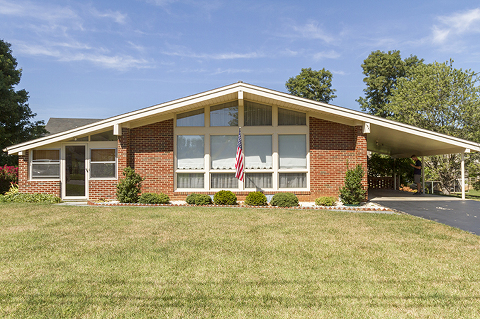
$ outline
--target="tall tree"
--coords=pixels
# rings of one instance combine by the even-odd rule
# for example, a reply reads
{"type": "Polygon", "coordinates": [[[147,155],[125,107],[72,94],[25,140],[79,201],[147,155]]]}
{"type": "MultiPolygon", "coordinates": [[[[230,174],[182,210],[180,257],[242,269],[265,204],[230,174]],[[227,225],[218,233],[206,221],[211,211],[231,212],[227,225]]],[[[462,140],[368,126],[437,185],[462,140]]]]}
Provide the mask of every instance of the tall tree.
{"type": "Polygon", "coordinates": [[[293,95],[310,99],[317,101],[328,103],[332,100],[337,97],[334,93],[336,90],[331,88],[332,84],[331,84],[333,75],[330,71],[323,69],[317,71],[310,68],[302,68],[300,74],[294,77],[291,77],[286,83],[287,90],[293,95]]]}
{"type": "Polygon", "coordinates": [[[20,143],[40,136],[46,133],[43,121],[37,121],[33,122],[30,120],[37,115],[32,112],[27,103],[28,99],[28,92],[23,89],[16,91],[15,87],[19,84],[22,72],[21,69],[17,69],[17,61],[13,56],[9,43],[0,40],[0,165],[7,164],[12,164],[17,158],[8,156],[1,150],[10,145],[20,143]]]}
{"type": "Polygon", "coordinates": [[[417,56],[411,56],[403,60],[401,58],[400,51],[397,50],[385,52],[377,50],[378,51],[371,52],[362,65],[363,74],[367,76],[363,80],[367,86],[364,90],[365,94],[365,98],[361,97],[356,100],[360,105],[362,110],[370,114],[382,117],[387,117],[393,115],[387,111],[387,106],[389,102],[389,98],[396,86],[398,79],[404,77],[409,69],[415,66],[423,63],[423,59],[418,59],[417,56]]]}
{"type": "MultiPolygon", "coordinates": [[[[391,95],[386,109],[392,119],[419,127],[465,139],[480,142],[480,88],[478,75],[470,70],[454,69],[452,60],[444,63],[420,64],[408,70],[406,76],[398,79],[396,86],[391,95]]],[[[458,179],[460,174],[460,163],[456,154],[451,155],[433,156],[425,163],[432,178],[442,181],[444,193],[448,193],[453,185],[454,180],[458,179]]]]}

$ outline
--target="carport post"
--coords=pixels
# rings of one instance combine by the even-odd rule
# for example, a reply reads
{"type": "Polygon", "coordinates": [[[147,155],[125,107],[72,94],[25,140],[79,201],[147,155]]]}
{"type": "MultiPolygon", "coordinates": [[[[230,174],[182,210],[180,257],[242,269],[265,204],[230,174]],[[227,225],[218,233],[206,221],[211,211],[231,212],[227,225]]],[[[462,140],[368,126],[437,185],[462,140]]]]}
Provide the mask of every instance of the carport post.
{"type": "Polygon", "coordinates": [[[422,190],[425,195],[425,171],[424,169],[425,165],[424,160],[424,156],[422,156],[421,159],[422,167],[421,171],[422,175],[422,190]]]}
{"type": "Polygon", "coordinates": [[[461,175],[462,199],[465,199],[465,152],[462,152],[461,155],[461,175]]]}

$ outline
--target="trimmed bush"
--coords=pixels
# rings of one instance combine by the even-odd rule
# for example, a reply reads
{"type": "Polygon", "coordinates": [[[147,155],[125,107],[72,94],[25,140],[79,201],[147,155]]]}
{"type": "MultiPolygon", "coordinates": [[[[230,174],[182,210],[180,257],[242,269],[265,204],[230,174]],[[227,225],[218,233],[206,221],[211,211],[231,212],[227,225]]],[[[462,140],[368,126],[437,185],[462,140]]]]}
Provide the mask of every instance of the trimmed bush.
{"type": "Polygon", "coordinates": [[[126,167],[123,172],[125,178],[120,181],[117,185],[117,190],[116,195],[118,200],[122,203],[136,203],[138,202],[141,184],[144,179],[138,174],[130,167],[126,167]]]}
{"type": "Polygon", "coordinates": [[[163,193],[158,194],[154,193],[142,193],[139,199],[139,203],[146,204],[168,204],[170,200],[168,195],[167,195],[163,193]]]}
{"type": "Polygon", "coordinates": [[[217,205],[236,205],[237,203],[237,198],[235,194],[233,192],[225,190],[221,190],[214,195],[214,203],[217,205]]]}
{"type": "Polygon", "coordinates": [[[273,196],[271,201],[270,202],[271,206],[286,207],[291,207],[298,206],[299,202],[298,199],[295,194],[291,193],[278,193],[273,196]]]}
{"type": "Polygon", "coordinates": [[[332,206],[336,203],[336,199],[333,197],[320,197],[316,199],[315,200],[315,204],[318,206],[332,206]]]}
{"type": "Polygon", "coordinates": [[[247,196],[244,203],[247,205],[254,206],[262,206],[267,205],[267,199],[265,195],[261,192],[250,192],[247,196]]]}
{"type": "Polygon", "coordinates": [[[212,200],[210,196],[205,194],[201,194],[191,193],[193,194],[188,195],[186,199],[186,202],[191,205],[200,205],[198,206],[204,205],[208,205],[212,204],[212,200]]]}
{"type": "MultiPolygon", "coordinates": [[[[365,200],[365,196],[366,190],[363,189],[362,180],[364,175],[364,171],[361,165],[357,165],[354,169],[347,169],[345,180],[345,185],[340,190],[340,197],[343,203],[349,205],[358,205],[365,200]]],[[[347,166],[348,168],[348,161],[347,166]]]]}

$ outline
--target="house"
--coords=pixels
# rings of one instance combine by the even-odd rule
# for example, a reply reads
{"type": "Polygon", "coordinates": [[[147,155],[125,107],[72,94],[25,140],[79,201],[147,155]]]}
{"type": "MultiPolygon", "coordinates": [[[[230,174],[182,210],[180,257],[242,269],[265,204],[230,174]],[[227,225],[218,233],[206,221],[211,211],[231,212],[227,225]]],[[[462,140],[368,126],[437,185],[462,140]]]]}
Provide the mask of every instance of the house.
{"type": "MultiPolygon", "coordinates": [[[[414,152],[417,156],[480,151],[479,144],[339,107],[240,82],[201,93],[101,120],[71,121],[62,129],[44,137],[6,148],[9,154],[19,154],[19,192],[55,194],[65,200],[81,200],[114,199],[117,185],[124,168],[130,166],[144,178],[142,192],[165,192],[172,199],[183,200],[191,192],[212,194],[221,189],[233,190],[241,200],[251,191],[260,190],[268,194],[280,192],[293,192],[303,201],[311,201],[320,196],[338,196],[347,168],[353,168],[358,164],[367,170],[367,151],[379,152],[395,157],[410,157],[414,152]],[[245,165],[245,180],[241,182],[235,178],[235,159],[239,127],[241,127],[245,165]]],[[[57,127],[66,123],[60,120],[57,127]]],[[[366,176],[362,184],[367,185],[366,176]]]]}

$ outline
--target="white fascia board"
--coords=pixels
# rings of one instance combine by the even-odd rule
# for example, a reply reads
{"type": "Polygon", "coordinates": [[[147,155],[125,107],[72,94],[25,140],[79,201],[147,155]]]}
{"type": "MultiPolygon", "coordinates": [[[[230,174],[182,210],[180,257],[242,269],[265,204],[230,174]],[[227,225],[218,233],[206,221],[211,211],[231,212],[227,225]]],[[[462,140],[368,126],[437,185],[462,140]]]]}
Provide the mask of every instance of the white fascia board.
{"type": "Polygon", "coordinates": [[[372,125],[376,125],[418,136],[439,141],[456,146],[466,148],[470,148],[471,150],[480,151],[480,144],[470,141],[435,132],[391,120],[386,119],[357,111],[337,106],[311,100],[284,93],[262,88],[254,87],[250,89],[245,88],[244,91],[254,95],[258,95],[275,100],[279,100],[286,103],[295,104],[303,107],[312,109],[323,113],[327,113],[347,118],[358,121],[361,123],[369,123],[372,125]]]}
{"type": "Polygon", "coordinates": [[[73,138],[79,135],[85,135],[94,131],[98,131],[128,122],[146,117],[163,113],[179,108],[193,104],[204,102],[215,98],[234,93],[237,93],[239,84],[232,84],[234,85],[227,86],[176,100],[156,105],[150,107],[116,116],[100,121],[77,128],[55,134],[8,147],[3,150],[6,151],[10,154],[15,154],[21,151],[39,147],[68,139],[73,138]]]}

